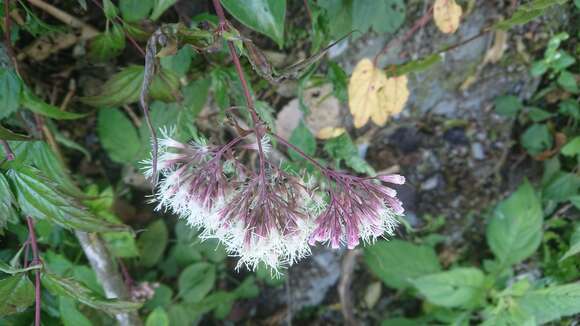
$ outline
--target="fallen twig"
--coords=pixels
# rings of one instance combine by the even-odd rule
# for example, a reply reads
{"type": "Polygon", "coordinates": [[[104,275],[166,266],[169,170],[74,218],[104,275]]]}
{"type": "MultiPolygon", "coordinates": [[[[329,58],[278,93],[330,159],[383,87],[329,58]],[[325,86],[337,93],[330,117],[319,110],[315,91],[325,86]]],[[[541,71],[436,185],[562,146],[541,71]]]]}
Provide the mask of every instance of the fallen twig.
{"type": "Polygon", "coordinates": [[[342,262],[340,281],[338,287],[339,296],[341,304],[341,311],[345,320],[345,325],[352,326],[359,325],[354,315],[353,309],[352,296],[350,289],[353,274],[357,259],[362,253],[360,249],[356,249],[354,250],[349,250],[345,255],[342,262]]]}

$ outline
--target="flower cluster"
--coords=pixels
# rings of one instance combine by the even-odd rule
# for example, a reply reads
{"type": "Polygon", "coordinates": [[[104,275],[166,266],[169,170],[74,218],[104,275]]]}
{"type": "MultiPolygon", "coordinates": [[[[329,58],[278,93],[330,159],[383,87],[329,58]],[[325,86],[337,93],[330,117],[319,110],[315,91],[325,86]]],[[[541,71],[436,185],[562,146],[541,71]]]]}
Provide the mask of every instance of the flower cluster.
{"type": "MultiPolygon", "coordinates": [[[[204,140],[183,144],[166,134],[159,140],[160,152],[158,167],[160,178],[154,197],[158,209],[167,209],[185,219],[189,225],[202,229],[201,237],[205,239],[216,238],[223,244],[230,255],[239,257],[238,267],[244,265],[253,270],[259,263],[264,263],[275,271],[282,266],[287,266],[310,254],[310,247],[318,242],[329,243],[333,249],[345,245],[351,250],[361,242],[370,242],[386,234],[391,236],[397,224],[397,216],[403,213],[402,203],[396,198],[396,191],[383,183],[400,184],[405,183],[404,176],[390,175],[375,177],[358,177],[324,168],[322,173],[329,181],[323,192],[315,188],[312,181],[284,171],[268,160],[267,153],[271,146],[268,136],[262,136],[260,143],[246,144],[238,148],[260,151],[260,168],[258,172],[247,168],[237,160],[233,150],[243,137],[236,138],[225,146],[209,146],[204,140]]],[[[152,177],[152,161],[147,161],[145,175],[152,177]]]]}

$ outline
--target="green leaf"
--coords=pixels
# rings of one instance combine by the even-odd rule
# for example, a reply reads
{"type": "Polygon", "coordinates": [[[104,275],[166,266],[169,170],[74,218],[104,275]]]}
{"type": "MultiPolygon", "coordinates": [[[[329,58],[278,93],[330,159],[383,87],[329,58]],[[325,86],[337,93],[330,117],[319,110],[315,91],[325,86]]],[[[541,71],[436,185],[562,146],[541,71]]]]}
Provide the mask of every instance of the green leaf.
{"type": "Polygon", "coordinates": [[[34,112],[47,117],[60,120],[64,120],[77,119],[85,116],[84,114],[72,113],[73,112],[62,111],[58,108],[43,101],[35,95],[28,89],[24,89],[21,93],[20,102],[22,106],[34,112]]]}
{"type": "Polygon", "coordinates": [[[182,77],[186,75],[190,68],[193,57],[195,53],[191,46],[184,46],[178,50],[176,54],[160,58],[161,65],[164,69],[172,71],[177,76],[182,77]]]}
{"type": "Polygon", "coordinates": [[[580,253],[580,224],[577,224],[574,231],[571,236],[570,241],[570,248],[568,249],[564,255],[560,260],[561,261],[565,260],[566,259],[579,253],[580,253]]]}
{"type": "Polygon", "coordinates": [[[507,30],[518,25],[523,25],[544,14],[549,7],[556,5],[560,5],[565,3],[569,0],[535,0],[531,2],[524,5],[519,6],[514,14],[508,19],[496,23],[493,27],[497,29],[507,30]]]}
{"type": "Polygon", "coordinates": [[[580,283],[574,283],[563,285],[550,287],[543,289],[531,291],[526,294],[518,301],[522,308],[534,316],[538,324],[542,324],[559,319],[566,316],[571,316],[580,313],[580,283]]]}
{"type": "Polygon", "coordinates": [[[395,66],[395,69],[387,68],[386,72],[389,77],[406,75],[412,73],[416,73],[424,71],[430,68],[437,63],[441,62],[442,58],[441,54],[433,54],[426,57],[416,60],[411,61],[401,65],[395,66]]]}
{"type": "Polygon", "coordinates": [[[552,200],[558,203],[567,201],[571,197],[577,194],[580,187],[580,176],[573,173],[568,173],[560,171],[554,174],[550,180],[544,184],[543,191],[542,195],[544,200],[552,200]]]}
{"type": "Polygon", "coordinates": [[[553,138],[546,124],[533,124],[522,134],[521,139],[522,146],[527,150],[529,154],[533,155],[537,155],[553,147],[553,138]]]}
{"type": "Polygon", "coordinates": [[[111,1],[112,0],[103,0],[103,11],[107,20],[111,20],[118,16],[118,11],[116,7],[111,1]]]}
{"type": "Polygon", "coordinates": [[[567,91],[575,94],[579,91],[575,75],[567,71],[562,71],[559,76],[558,80],[557,81],[559,85],[567,91]]]}
{"type": "Polygon", "coordinates": [[[389,241],[380,241],[371,246],[364,247],[364,258],[366,263],[374,274],[382,280],[388,286],[398,289],[403,289],[412,286],[412,280],[418,277],[439,272],[441,268],[435,252],[431,247],[418,245],[405,241],[393,239],[389,241]]]}
{"type": "Polygon", "coordinates": [[[474,268],[456,268],[449,271],[423,276],[412,281],[413,284],[426,299],[433,304],[445,307],[464,307],[469,308],[479,304],[485,296],[484,287],[485,276],[481,270],[474,268]]]}
{"type": "Polygon", "coordinates": [[[243,24],[250,28],[271,38],[282,48],[284,44],[284,24],[286,12],[286,0],[248,0],[244,1],[234,0],[221,0],[221,2],[228,12],[243,24]]]}
{"type": "Polygon", "coordinates": [[[575,156],[580,154],[580,136],[577,136],[570,141],[561,149],[561,153],[564,155],[569,156],[575,156]]]}
{"type": "Polygon", "coordinates": [[[404,0],[383,0],[379,1],[373,0],[355,0],[353,3],[353,24],[352,29],[362,31],[363,33],[372,28],[372,30],[378,33],[393,33],[401,26],[404,21],[406,13],[406,8],[404,0]]]}
{"type": "Polygon", "coordinates": [[[89,54],[90,58],[96,61],[107,61],[121,54],[123,51],[126,45],[125,35],[123,29],[120,25],[114,24],[112,28],[107,30],[103,33],[96,36],[91,42],[89,49],[89,54]]]}
{"type": "Polygon", "coordinates": [[[20,102],[20,95],[22,88],[22,83],[20,79],[14,70],[5,68],[0,68],[0,119],[4,118],[14,112],[19,108],[20,102]]]}
{"type": "Polygon", "coordinates": [[[177,0],[154,0],[153,12],[151,14],[150,18],[153,20],[157,20],[166,10],[177,2],[177,0]]]}
{"type": "Polygon", "coordinates": [[[147,17],[153,8],[154,0],[119,0],[119,8],[124,20],[128,22],[134,22],[138,21],[147,17]]]}
{"type": "Polygon", "coordinates": [[[3,127],[4,126],[0,125],[0,140],[9,140],[22,141],[26,141],[33,140],[28,136],[24,135],[15,133],[8,129],[3,127]]]}
{"type": "Polygon", "coordinates": [[[168,237],[168,230],[163,220],[159,219],[149,225],[145,231],[140,236],[137,241],[137,245],[141,253],[141,257],[140,264],[146,267],[150,267],[156,264],[162,257],[167,245],[168,237]]]}
{"type": "Polygon", "coordinates": [[[67,194],[74,196],[78,195],[81,192],[70,177],[70,173],[46,142],[39,141],[37,142],[30,142],[25,144],[30,148],[28,156],[30,162],[41,171],[50,179],[57,182],[67,194]]]}
{"type": "Polygon", "coordinates": [[[357,172],[371,175],[376,174],[374,170],[364,159],[360,157],[357,147],[353,143],[351,137],[346,133],[344,133],[338,137],[327,140],[324,145],[324,150],[339,164],[343,159],[347,166],[357,172]]]}
{"type": "MultiPolygon", "coordinates": [[[[80,98],[84,103],[96,107],[117,107],[138,101],[144,73],[144,67],[132,65],[126,68],[114,75],[102,86],[99,95],[91,96],[80,98]]],[[[179,80],[175,75],[165,70],[161,70],[154,78],[150,90],[149,94],[152,100],[159,100],[169,102],[177,101],[176,94],[179,88],[179,80]]]]}
{"type": "Polygon", "coordinates": [[[5,228],[9,217],[14,215],[15,213],[13,205],[17,202],[15,199],[7,179],[1,172],[0,175],[0,234],[2,234],[2,230],[5,228]]]}
{"type": "Polygon", "coordinates": [[[200,262],[191,265],[184,269],[180,275],[178,280],[179,296],[186,302],[191,303],[195,303],[199,302],[213,289],[216,275],[215,266],[208,263],[200,262]]]}
{"type": "Polygon", "coordinates": [[[333,93],[340,102],[346,103],[347,99],[347,93],[348,77],[345,71],[336,63],[332,61],[328,63],[328,79],[332,82],[333,88],[333,93]]]}
{"type": "Polygon", "coordinates": [[[519,111],[523,107],[519,98],[510,95],[508,96],[501,96],[495,99],[495,109],[497,113],[503,116],[510,117],[515,117],[519,111]]]}
{"type": "Polygon", "coordinates": [[[576,120],[580,120],[580,104],[576,101],[572,99],[568,99],[561,101],[559,104],[559,112],[566,115],[573,117],[576,120]]]}
{"type": "MultiPolygon", "coordinates": [[[[306,154],[310,156],[314,155],[316,150],[316,140],[314,136],[306,126],[302,120],[301,120],[299,124],[293,131],[289,140],[289,142],[297,147],[301,150],[306,154]]],[[[305,159],[292,149],[289,149],[289,154],[291,158],[295,161],[301,161],[305,159]]]]}
{"type": "Polygon", "coordinates": [[[140,157],[136,157],[141,148],[141,141],[137,130],[126,116],[121,110],[114,108],[109,109],[101,109],[98,114],[97,129],[99,139],[103,147],[111,159],[116,162],[122,164],[130,164],[140,157]]]}
{"type": "Polygon", "coordinates": [[[43,286],[47,288],[51,293],[55,295],[68,297],[80,302],[92,308],[106,312],[110,314],[114,314],[132,311],[139,309],[142,303],[112,299],[107,299],[78,282],[71,279],[62,278],[53,274],[45,272],[43,273],[41,278],[43,286]]]}
{"type": "Polygon", "coordinates": [[[543,214],[541,205],[531,185],[526,180],[510,197],[499,204],[487,228],[487,241],[492,251],[504,267],[520,262],[532,255],[541,243],[542,233],[543,214]]]}
{"type": "Polygon", "coordinates": [[[163,308],[161,307],[157,307],[151,312],[147,318],[145,326],[169,326],[169,318],[167,314],[163,308]]]}
{"type": "Polygon", "coordinates": [[[59,309],[61,318],[64,326],[91,326],[92,324],[86,316],[81,313],[78,309],[74,300],[68,297],[61,296],[59,299],[59,309]]]}
{"type": "Polygon", "coordinates": [[[532,107],[528,109],[528,117],[534,122],[541,122],[546,120],[554,116],[555,114],[546,111],[536,107],[532,107]]]}
{"type": "Polygon", "coordinates": [[[33,303],[35,298],[33,285],[25,274],[16,275],[0,280],[0,316],[4,316],[10,314],[22,312],[33,303]]]}
{"type": "MultiPolygon", "coordinates": [[[[189,117],[195,119],[202,110],[206,103],[209,95],[209,91],[211,83],[210,79],[206,78],[202,79],[198,79],[186,87],[184,89],[184,106],[190,113],[189,117]]],[[[190,123],[193,121],[189,121],[190,123]]]]}
{"type": "Polygon", "coordinates": [[[115,224],[100,220],[94,216],[72,197],[64,193],[59,186],[52,181],[48,179],[39,171],[30,167],[22,167],[17,170],[13,169],[8,171],[8,175],[16,190],[16,195],[18,204],[24,214],[39,219],[46,219],[59,225],[66,228],[90,232],[96,232],[119,231],[128,230],[127,226],[120,224],[115,224]]]}
{"type": "Polygon", "coordinates": [[[37,265],[29,266],[25,268],[18,268],[11,266],[6,263],[2,261],[0,261],[0,271],[7,274],[16,274],[38,269],[42,268],[42,265],[37,265]]]}
{"type": "Polygon", "coordinates": [[[170,305],[172,301],[173,293],[172,289],[168,286],[164,284],[159,284],[155,289],[155,293],[153,297],[145,303],[144,308],[152,310],[158,307],[166,307],[170,305]]]}

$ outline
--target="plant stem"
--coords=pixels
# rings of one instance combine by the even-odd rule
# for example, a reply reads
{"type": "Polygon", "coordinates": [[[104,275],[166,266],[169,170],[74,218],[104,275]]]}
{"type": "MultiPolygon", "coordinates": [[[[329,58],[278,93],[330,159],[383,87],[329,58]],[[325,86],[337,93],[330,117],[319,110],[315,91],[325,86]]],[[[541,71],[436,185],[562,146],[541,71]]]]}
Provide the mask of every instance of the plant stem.
{"type": "MultiPolygon", "coordinates": [[[[228,48],[233,62],[240,80],[247,106],[251,116],[257,143],[260,162],[260,176],[264,178],[265,168],[265,158],[262,147],[261,141],[264,134],[261,121],[258,116],[256,110],[255,112],[254,104],[241,64],[232,41],[227,41],[228,48]]],[[[227,24],[224,12],[219,0],[213,0],[214,7],[219,19],[219,23],[218,32],[221,32],[227,28],[227,24]]]]}
{"type": "MultiPolygon", "coordinates": [[[[35,326],[41,326],[41,298],[40,275],[40,270],[36,269],[35,272],[35,326]]],[[[30,242],[33,254],[33,265],[40,264],[37,241],[34,229],[34,223],[31,217],[29,216],[26,217],[29,231],[30,242]]]]}
{"type": "Polygon", "coordinates": [[[5,140],[0,140],[0,143],[2,146],[6,156],[6,160],[11,161],[15,159],[15,155],[11,148],[10,147],[9,143],[5,140]]]}
{"type": "Polygon", "coordinates": [[[285,139],[274,133],[270,133],[271,135],[281,143],[286,146],[295,151],[301,156],[310,162],[318,168],[325,174],[329,172],[329,169],[325,167],[319,163],[307,154],[305,153],[300,149],[285,139]]]}

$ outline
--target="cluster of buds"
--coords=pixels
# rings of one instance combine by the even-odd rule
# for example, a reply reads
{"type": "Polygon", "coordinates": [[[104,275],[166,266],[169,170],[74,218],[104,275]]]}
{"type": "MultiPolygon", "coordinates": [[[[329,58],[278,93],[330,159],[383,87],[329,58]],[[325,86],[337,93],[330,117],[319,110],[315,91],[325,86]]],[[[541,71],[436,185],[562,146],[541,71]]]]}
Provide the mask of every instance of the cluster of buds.
{"type": "MultiPolygon", "coordinates": [[[[383,184],[404,184],[405,178],[399,175],[388,175],[373,177],[358,177],[324,167],[283,139],[273,134],[280,142],[297,151],[320,169],[327,182],[322,182],[322,187],[316,187],[313,179],[285,171],[270,161],[268,153],[271,149],[269,135],[261,135],[259,143],[242,144],[245,137],[241,136],[222,146],[211,146],[201,139],[186,144],[176,140],[165,132],[159,147],[158,169],[159,179],[154,198],[158,209],[167,209],[183,218],[193,227],[199,228],[203,239],[216,238],[223,244],[230,255],[239,257],[238,267],[245,266],[254,270],[261,262],[276,272],[281,267],[286,267],[310,254],[312,246],[319,242],[337,248],[345,246],[352,250],[362,241],[367,243],[385,235],[392,235],[397,223],[397,216],[403,213],[402,203],[396,198],[396,191],[383,184]],[[256,172],[237,160],[239,150],[257,150],[260,155],[260,165],[256,172]]],[[[145,175],[153,177],[152,161],[147,161],[145,175]]]]}

